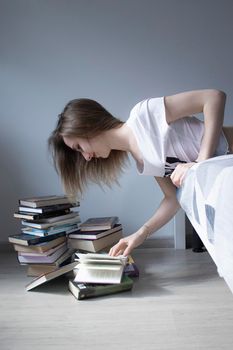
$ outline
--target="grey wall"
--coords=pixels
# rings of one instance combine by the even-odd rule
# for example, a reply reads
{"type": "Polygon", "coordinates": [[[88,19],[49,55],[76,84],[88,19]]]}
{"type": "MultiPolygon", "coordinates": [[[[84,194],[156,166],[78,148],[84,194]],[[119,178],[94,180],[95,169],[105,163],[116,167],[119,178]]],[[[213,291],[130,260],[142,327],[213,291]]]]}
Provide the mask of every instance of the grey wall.
{"type": "MultiPolygon", "coordinates": [[[[233,112],[233,73],[232,69],[233,55],[232,41],[233,33],[233,2],[229,0],[142,0],[92,0],[0,0],[0,7],[0,71],[1,129],[0,146],[1,168],[1,200],[0,241],[7,240],[7,235],[19,233],[20,223],[13,218],[13,213],[17,208],[19,198],[29,196],[62,193],[60,182],[49,160],[46,145],[47,139],[55,124],[57,115],[68,100],[80,97],[95,98],[114,114],[123,120],[127,119],[130,109],[140,100],[148,97],[168,95],[182,91],[203,88],[222,88],[228,95],[226,110],[226,123],[231,125],[233,112]]],[[[131,233],[153,214],[162,196],[154,179],[137,175],[133,164],[121,179],[121,188],[115,187],[104,192],[93,185],[81,202],[80,212],[82,220],[90,216],[118,215],[125,228],[125,234],[131,233]]],[[[159,231],[157,236],[170,236],[172,231],[172,222],[159,231]]]]}

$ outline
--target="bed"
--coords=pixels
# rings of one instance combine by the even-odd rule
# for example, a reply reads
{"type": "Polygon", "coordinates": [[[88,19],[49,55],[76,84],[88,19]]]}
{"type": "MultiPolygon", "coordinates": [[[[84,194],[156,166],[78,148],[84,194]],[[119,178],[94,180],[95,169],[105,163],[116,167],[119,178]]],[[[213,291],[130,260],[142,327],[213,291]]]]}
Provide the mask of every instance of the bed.
{"type": "Polygon", "coordinates": [[[218,156],[196,164],[188,171],[183,185],[177,191],[177,197],[181,205],[197,233],[217,266],[218,274],[224,278],[233,294],[233,155],[218,156]]]}

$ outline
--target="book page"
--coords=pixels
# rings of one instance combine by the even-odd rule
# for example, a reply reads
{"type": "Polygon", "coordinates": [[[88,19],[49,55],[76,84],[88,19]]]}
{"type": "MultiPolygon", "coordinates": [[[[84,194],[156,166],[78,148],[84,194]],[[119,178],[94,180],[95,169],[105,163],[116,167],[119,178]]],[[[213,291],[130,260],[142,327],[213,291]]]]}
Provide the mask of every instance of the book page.
{"type": "Polygon", "coordinates": [[[78,271],[74,280],[75,282],[94,283],[120,283],[122,275],[123,270],[122,266],[118,268],[112,269],[108,268],[107,270],[105,266],[101,268],[95,268],[93,265],[93,268],[87,268],[79,267],[78,271]]]}

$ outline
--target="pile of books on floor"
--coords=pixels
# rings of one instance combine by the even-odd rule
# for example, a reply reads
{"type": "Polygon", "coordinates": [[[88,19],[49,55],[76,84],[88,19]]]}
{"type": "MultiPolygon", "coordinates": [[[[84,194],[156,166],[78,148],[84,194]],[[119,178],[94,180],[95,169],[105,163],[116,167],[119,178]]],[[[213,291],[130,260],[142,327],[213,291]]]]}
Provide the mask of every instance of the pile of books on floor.
{"type": "Polygon", "coordinates": [[[72,255],[74,250],[68,248],[67,241],[67,231],[77,229],[80,222],[79,212],[77,210],[81,204],[75,200],[72,204],[66,196],[54,196],[45,196],[33,198],[20,199],[18,211],[14,213],[14,217],[21,220],[22,227],[20,234],[9,236],[9,241],[17,252],[18,256],[18,260],[21,265],[27,265],[27,276],[36,276],[53,271],[70,261],[72,255]]]}
{"type": "Polygon", "coordinates": [[[119,218],[115,216],[110,217],[93,217],[88,219],[79,225],[79,229],[68,233],[68,246],[77,250],[75,256],[75,260],[78,264],[73,268],[74,278],[69,280],[69,289],[74,296],[79,300],[87,298],[116,293],[131,290],[133,286],[133,281],[132,277],[139,277],[139,271],[131,255],[128,257],[121,256],[113,257],[107,254],[110,248],[122,238],[122,226],[119,222],[119,218]]]}
{"type": "Polygon", "coordinates": [[[22,230],[21,234],[9,236],[9,242],[11,242],[18,255],[18,260],[21,265],[27,265],[27,275],[35,277],[31,282],[26,285],[26,290],[32,290],[44,283],[66,274],[69,278],[68,282],[68,288],[73,295],[79,300],[87,298],[110,294],[124,291],[132,289],[133,281],[132,277],[139,277],[139,272],[132,256],[126,257],[120,256],[116,257],[112,257],[107,254],[110,248],[122,238],[122,227],[117,216],[105,217],[95,217],[87,219],[85,222],[81,223],[79,213],[77,209],[80,205],[79,201],[71,203],[66,196],[47,196],[34,198],[20,199],[18,211],[13,216],[22,220],[22,230]]]}
{"type": "Polygon", "coordinates": [[[74,278],[69,280],[68,287],[70,291],[78,300],[121,292],[131,290],[133,286],[133,277],[139,277],[139,271],[131,256],[127,257],[122,256],[113,257],[103,253],[76,253],[76,261],[79,263],[73,268],[74,278]]]}
{"type": "Polygon", "coordinates": [[[119,222],[119,218],[116,216],[112,216],[110,217],[96,217],[90,218],[80,224],[78,229],[70,230],[68,234],[68,243],[69,247],[79,250],[90,252],[98,252],[102,250],[106,250],[113,245],[119,241],[122,237],[122,226],[119,222]]]}

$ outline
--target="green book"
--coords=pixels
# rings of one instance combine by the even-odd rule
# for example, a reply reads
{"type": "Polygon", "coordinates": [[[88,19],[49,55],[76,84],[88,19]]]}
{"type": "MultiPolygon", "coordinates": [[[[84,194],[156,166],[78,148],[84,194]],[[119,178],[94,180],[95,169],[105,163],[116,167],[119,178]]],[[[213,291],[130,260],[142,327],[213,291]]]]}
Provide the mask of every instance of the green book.
{"type": "Polygon", "coordinates": [[[117,284],[97,284],[83,283],[75,282],[72,280],[69,281],[69,283],[68,287],[71,293],[79,300],[94,297],[102,296],[131,290],[133,286],[133,280],[127,276],[123,275],[121,283],[117,284]]]}

